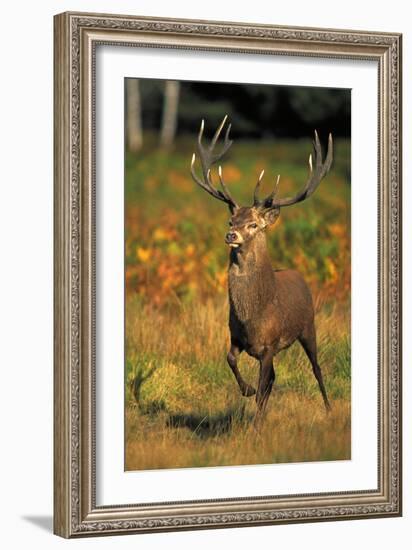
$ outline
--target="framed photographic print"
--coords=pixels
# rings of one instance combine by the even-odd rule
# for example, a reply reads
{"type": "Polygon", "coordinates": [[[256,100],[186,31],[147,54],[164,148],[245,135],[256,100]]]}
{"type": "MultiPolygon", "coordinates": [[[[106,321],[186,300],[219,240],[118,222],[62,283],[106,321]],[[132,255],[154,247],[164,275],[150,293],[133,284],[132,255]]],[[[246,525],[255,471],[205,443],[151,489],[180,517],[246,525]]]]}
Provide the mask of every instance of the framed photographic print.
{"type": "Polygon", "coordinates": [[[64,537],[276,524],[280,523],[393,516],[401,515],[401,38],[398,34],[94,14],[66,13],[55,16],[55,472],[54,531],[64,537]]]}

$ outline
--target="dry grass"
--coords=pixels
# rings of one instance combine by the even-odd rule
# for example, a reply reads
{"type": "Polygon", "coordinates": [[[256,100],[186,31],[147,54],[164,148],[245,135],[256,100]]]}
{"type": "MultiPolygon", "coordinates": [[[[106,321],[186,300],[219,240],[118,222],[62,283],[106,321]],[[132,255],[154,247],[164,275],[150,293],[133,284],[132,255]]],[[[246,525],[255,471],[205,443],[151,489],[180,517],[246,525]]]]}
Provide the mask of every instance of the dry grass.
{"type": "Polygon", "coordinates": [[[326,415],[319,401],[295,393],[278,391],[272,398],[266,422],[259,434],[252,428],[251,422],[254,403],[249,401],[245,411],[232,409],[217,416],[188,415],[181,419],[181,427],[171,422],[165,414],[155,418],[140,414],[137,407],[128,406],[126,416],[128,437],[126,451],[126,470],[255,464],[350,459],[350,404],[344,400],[334,401],[332,414],[326,415]],[[202,428],[202,421],[206,423],[206,427],[202,428]]]}
{"type": "MultiPolygon", "coordinates": [[[[269,402],[266,422],[258,435],[251,426],[256,405],[253,398],[242,398],[235,380],[225,360],[228,345],[227,302],[224,296],[201,305],[178,305],[159,310],[143,305],[137,297],[127,300],[127,331],[126,446],[126,470],[268,463],[350,459],[350,352],[348,335],[349,325],[346,307],[333,308],[318,301],[317,320],[320,360],[333,410],[329,416],[325,413],[319,390],[306,357],[298,344],[275,357],[276,384],[269,402]]],[[[258,370],[256,361],[243,354],[239,365],[247,381],[255,384],[258,370]]]]}

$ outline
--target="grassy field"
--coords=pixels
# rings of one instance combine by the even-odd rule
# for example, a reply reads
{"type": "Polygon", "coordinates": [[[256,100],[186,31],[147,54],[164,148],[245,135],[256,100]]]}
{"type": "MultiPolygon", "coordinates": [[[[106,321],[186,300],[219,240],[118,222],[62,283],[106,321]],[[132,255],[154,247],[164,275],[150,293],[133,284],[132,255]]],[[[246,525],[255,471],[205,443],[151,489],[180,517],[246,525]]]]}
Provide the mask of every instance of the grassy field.
{"type": "MultiPolygon", "coordinates": [[[[319,390],[308,360],[297,343],[275,358],[276,382],[269,402],[265,424],[258,434],[252,428],[255,400],[241,396],[235,380],[225,360],[229,342],[226,278],[228,252],[223,240],[228,220],[227,208],[197,188],[190,178],[189,166],[192,141],[180,140],[172,154],[149,148],[137,157],[128,154],[126,161],[126,292],[125,454],[126,470],[350,459],[350,226],[349,143],[336,143],[334,169],[313,197],[305,203],[285,210],[267,239],[274,265],[298,269],[311,286],[315,300],[319,358],[332,408],[330,415],[325,413],[319,390]]],[[[239,202],[250,204],[257,175],[263,167],[269,175],[281,174],[280,193],[287,194],[297,189],[307,177],[306,159],[310,150],[310,141],[234,144],[233,155],[223,166],[225,178],[239,202]]],[[[258,363],[243,353],[239,367],[246,380],[256,385],[258,363]]]]}

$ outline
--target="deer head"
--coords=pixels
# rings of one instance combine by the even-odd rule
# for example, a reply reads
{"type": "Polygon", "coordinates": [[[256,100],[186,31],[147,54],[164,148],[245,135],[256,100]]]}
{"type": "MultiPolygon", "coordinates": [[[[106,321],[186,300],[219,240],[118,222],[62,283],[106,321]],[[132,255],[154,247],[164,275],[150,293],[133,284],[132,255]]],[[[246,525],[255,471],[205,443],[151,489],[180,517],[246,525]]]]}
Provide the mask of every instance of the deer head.
{"type": "Polygon", "coordinates": [[[194,180],[200,187],[216,198],[224,202],[228,205],[231,215],[229,223],[230,229],[225,238],[226,243],[231,247],[236,249],[251,241],[258,234],[274,223],[279,216],[281,208],[292,205],[305,200],[314,192],[331,167],[333,155],[333,148],[332,135],[329,134],[327,155],[323,162],[320,141],[317,132],[314,133],[313,154],[309,155],[309,176],[303,188],[294,197],[278,198],[278,189],[280,177],[278,174],[273,191],[264,199],[259,199],[259,190],[264,174],[264,170],[260,173],[255,187],[253,205],[241,207],[234,200],[224,182],[222,168],[218,166],[218,175],[221,189],[217,189],[212,182],[211,167],[221,159],[233,143],[229,138],[231,124],[227,126],[223,144],[219,152],[215,152],[215,147],[227,119],[226,115],[216,131],[208,147],[203,146],[202,140],[204,129],[204,121],[202,121],[198,137],[198,150],[203,178],[197,175],[194,168],[196,157],[193,153],[191,165],[191,173],[194,180]]]}

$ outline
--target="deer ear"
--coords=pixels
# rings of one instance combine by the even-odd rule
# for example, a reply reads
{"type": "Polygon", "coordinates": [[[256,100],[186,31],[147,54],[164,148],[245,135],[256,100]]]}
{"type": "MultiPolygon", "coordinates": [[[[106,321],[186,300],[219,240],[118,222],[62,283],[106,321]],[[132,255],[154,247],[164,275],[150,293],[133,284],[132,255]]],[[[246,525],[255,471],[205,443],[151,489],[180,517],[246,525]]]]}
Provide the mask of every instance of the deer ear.
{"type": "Polygon", "coordinates": [[[274,224],[279,216],[280,212],[280,208],[273,208],[266,210],[263,215],[263,217],[267,225],[270,225],[274,224]]]}

